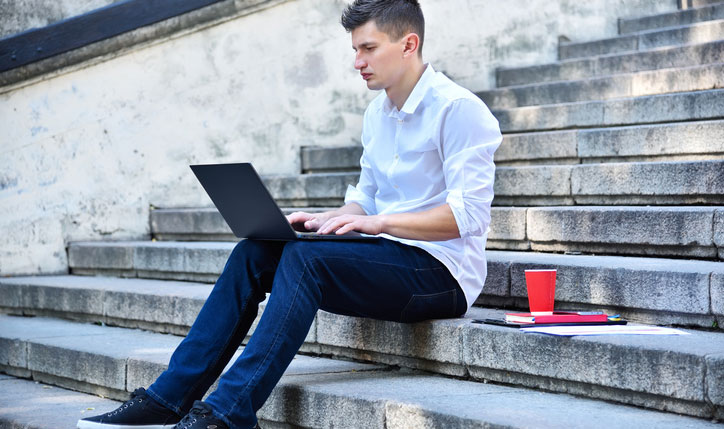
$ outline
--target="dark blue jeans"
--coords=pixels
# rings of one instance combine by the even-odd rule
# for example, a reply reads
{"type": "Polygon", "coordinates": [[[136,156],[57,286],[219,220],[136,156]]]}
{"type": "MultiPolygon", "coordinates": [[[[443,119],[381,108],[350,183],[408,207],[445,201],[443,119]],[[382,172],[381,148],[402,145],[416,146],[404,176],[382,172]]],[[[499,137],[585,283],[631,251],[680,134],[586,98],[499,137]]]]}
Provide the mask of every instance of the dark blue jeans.
{"type": "Polygon", "coordinates": [[[311,241],[282,242],[247,240],[241,241],[232,252],[221,275],[188,334],[172,355],[168,368],[147,391],[152,397],[182,415],[188,412],[194,401],[202,398],[241,344],[257,315],[259,303],[271,292],[263,314],[243,353],[220,379],[218,389],[210,394],[206,401],[215,409],[215,414],[233,428],[253,428],[257,422],[255,413],[264,403],[303,343],[318,309],[339,314],[401,322],[416,322],[428,319],[458,317],[468,308],[463,292],[445,266],[423,250],[390,240],[381,239],[367,242],[311,241]]]}

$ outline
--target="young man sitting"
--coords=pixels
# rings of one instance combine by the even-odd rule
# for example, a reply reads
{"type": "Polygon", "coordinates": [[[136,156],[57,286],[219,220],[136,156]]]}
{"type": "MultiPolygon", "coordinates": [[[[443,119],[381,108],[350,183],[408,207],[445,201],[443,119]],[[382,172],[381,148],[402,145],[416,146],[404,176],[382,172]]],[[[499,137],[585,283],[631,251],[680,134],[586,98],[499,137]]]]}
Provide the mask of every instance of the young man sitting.
{"type": "Polygon", "coordinates": [[[283,242],[243,240],[235,247],[218,281],[189,332],[172,355],[168,368],[147,390],[137,389],[130,400],[113,412],[81,420],[77,428],[158,428],[167,427],[188,428],[257,428],[256,411],[261,408],[303,342],[317,311],[407,323],[462,316],[479,295],[486,276],[485,246],[493,196],[494,167],[493,154],[502,140],[497,121],[481,100],[423,62],[424,19],[417,0],[356,0],[344,12],[341,23],[351,35],[355,56],[354,65],[370,90],[382,90],[365,111],[362,135],[363,151],[359,183],[347,190],[344,207],[320,214],[297,212],[287,218],[296,229],[341,234],[352,230],[383,237],[374,241],[345,241],[283,242]],[[257,307],[269,292],[270,296],[263,315],[242,354],[219,380],[218,389],[200,401],[240,345],[257,314],[257,307]]]}

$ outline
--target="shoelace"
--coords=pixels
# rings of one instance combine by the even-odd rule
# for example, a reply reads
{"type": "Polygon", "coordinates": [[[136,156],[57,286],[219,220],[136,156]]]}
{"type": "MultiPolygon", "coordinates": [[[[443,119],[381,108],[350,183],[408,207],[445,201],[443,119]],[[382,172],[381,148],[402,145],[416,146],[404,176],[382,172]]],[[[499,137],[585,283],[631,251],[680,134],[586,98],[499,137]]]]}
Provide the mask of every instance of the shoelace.
{"type": "MultiPolygon", "coordinates": [[[[198,421],[198,418],[204,419],[212,414],[210,411],[203,408],[197,407],[192,407],[189,413],[183,419],[177,426],[178,429],[187,429],[189,428],[198,421]]],[[[214,429],[217,426],[213,425],[214,429]]]]}
{"type": "Polygon", "coordinates": [[[145,394],[145,389],[139,388],[134,391],[131,395],[131,399],[115,410],[106,414],[110,417],[117,414],[138,403],[142,403],[144,394],[145,394]]]}

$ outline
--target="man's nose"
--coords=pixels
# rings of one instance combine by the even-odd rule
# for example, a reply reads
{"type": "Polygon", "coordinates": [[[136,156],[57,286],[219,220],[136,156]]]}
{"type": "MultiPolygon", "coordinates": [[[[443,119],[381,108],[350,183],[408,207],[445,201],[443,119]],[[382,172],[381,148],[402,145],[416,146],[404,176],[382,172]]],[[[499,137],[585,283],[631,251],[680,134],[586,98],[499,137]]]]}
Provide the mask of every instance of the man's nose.
{"type": "Polygon", "coordinates": [[[367,66],[367,62],[362,58],[358,55],[359,56],[356,56],[354,64],[355,69],[360,70],[366,67],[367,66]]]}

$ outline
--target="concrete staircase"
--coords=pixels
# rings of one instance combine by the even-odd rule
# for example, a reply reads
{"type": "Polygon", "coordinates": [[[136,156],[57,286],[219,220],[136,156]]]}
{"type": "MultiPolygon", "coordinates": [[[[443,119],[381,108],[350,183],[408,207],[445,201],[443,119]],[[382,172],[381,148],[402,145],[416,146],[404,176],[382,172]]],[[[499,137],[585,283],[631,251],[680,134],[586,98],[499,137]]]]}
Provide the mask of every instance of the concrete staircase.
{"type": "MultiPolygon", "coordinates": [[[[558,63],[498,71],[498,88],[479,93],[499,119],[506,139],[497,154],[496,194],[488,246],[489,275],[484,292],[465,318],[406,325],[319,313],[300,353],[259,415],[265,428],[298,427],[398,428],[571,427],[715,427],[710,419],[724,419],[724,166],[724,3],[706,3],[702,6],[658,16],[620,20],[620,37],[588,43],[562,42],[558,63]],[[521,333],[513,329],[473,323],[473,319],[501,316],[507,308],[527,308],[523,269],[555,266],[559,271],[556,296],[558,308],[600,309],[621,314],[635,322],[684,326],[689,336],[553,337],[521,333]]],[[[92,406],[94,415],[117,405],[87,393],[122,400],[138,386],[148,386],[164,368],[172,351],[195,318],[236,241],[215,209],[154,209],[150,218],[154,240],[142,242],[79,242],[68,245],[71,276],[0,278],[0,339],[0,371],[18,378],[0,377],[0,427],[69,427],[92,406]],[[22,407],[45,409],[53,404],[52,418],[22,407]],[[59,387],[47,388],[25,378],[59,387]]],[[[341,204],[346,185],[356,181],[360,147],[316,148],[302,148],[302,174],[264,178],[275,197],[283,206],[318,210],[341,204]]]]}

